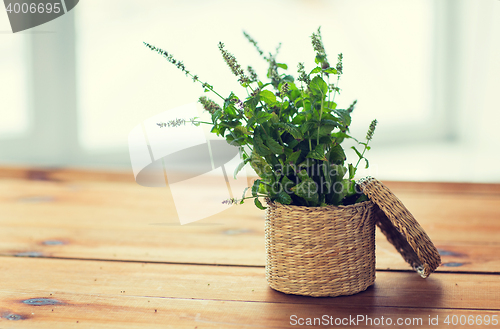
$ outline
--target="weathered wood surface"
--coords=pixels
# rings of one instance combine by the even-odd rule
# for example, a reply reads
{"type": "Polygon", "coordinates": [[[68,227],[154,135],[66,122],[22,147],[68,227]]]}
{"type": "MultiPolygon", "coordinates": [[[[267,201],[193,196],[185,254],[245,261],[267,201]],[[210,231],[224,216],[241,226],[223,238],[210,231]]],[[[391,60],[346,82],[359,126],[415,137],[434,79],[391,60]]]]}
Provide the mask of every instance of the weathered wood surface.
{"type": "MultiPolygon", "coordinates": [[[[428,320],[439,318],[439,327],[455,327],[444,323],[447,316],[465,316],[468,321],[500,314],[500,184],[413,183],[385,182],[411,211],[442,253],[443,265],[426,280],[413,273],[379,231],[377,239],[377,282],[366,291],[352,296],[332,298],[314,298],[281,294],[269,288],[265,279],[264,227],[263,214],[250,203],[234,207],[212,217],[184,226],[179,225],[168,188],[146,188],[136,185],[129,173],[120,174],[71,170],[36,170],[0,167],[0,328],[229,328],[253,327],[270,328],[291,328],[291,315],[301,318],[345,318],[362,316],[377,320],[390,318],[395,326],[397,319],[422,320],[405,327],[431,327],[428,320]]],[[[208,190],[209,181],[198,187],[192,196],[202,195],[208,190]]],[[[375,326],[361,320],[356,326],[363,328],[375,326]]],[[[464,327],[485,327],[475,322],[464,327]]]]}
{"type": "Polygon", "coordinates": [[[336,319],[348,325],[363,328],[386,328],[391,326],[387,325],[389,318],[393,327],[420,328],[483,328],[479,325],[457,326],[444,324],[445,319],[452,316],[464,317],[464,321],[488,318],[490,325],[492,317],[498,319],[499,311],[460,309],[425,309],[417,308],[357,307],[305,304],[296,304],[261,302],[250,302],[139,297],[121,296],[114,297],[84,294],[61,294],[64,305],[31,306],[23,305],[21,299],[30,297],[30,295],[3,295],[2,297],[18,303],[17,307],[8,310],[0,320],[0,324],[6,328],[169,328],[173,329],[230,328],[289,328],[300,327],[291,320],[301,318],[302,324],[309,318],[311,322],[318,318],[316,325],[299,326],[309,328],[334,328],[336,319]],[[318,325],[325,315],[332,325],[318,325]],[[408,325],[396,326],[397,321],[407,321],[408,325]],[[349,325],[349,318],[357,319],[361,320],[349,325]],[[438,321],[435,326],[428,325],[431,320],[438,321]]]}
{"type": "MultiPolygon", "coordinates": [[[[71,171],[18,170],[11,168],[0,172],[0,212],[0,255],[27,255],[48,257],[125,260],[184,263],[248,265],[263,266],[265,262],[263,235],[264,227],[263,214],[250,203],[231,207],[221,213],[198,222],[183,226],[179,225],[168,188],[145,188],[130,181],[130,175],[71,171]],[[229,247],[234,253],[227,253],[229,247]]],[[[413,183],[386,182],[387,184],[412,212],[441,252],[444,265],[438,271],[459,271],[500,272],[500,195],[500,185],[487,184],[413,183]]],[[[394,248],[386,242],[382,234],[377,234],[377,268],[403,270],[409,269],[394,248]]],[[[193,199],[208,190],[208,183],[193,192],[193,199]]]]}
{"type": "Polygon", "coordinates": [[[298,304],[323,304],[335,306],[365,307],[450,308],[460,309],[500,310],[500,276],[492,274],[434,273],[427,279],[422,279],[417,273],[409,272],[377,271],[375,284],[366,291],[355,295],[332,298],[317,298],[284,294],[269,288],[266,281],[264,268],[256,267],[169,264],[158,264],[130,262],[26,258],[2,257],[0,280],[2,284],[0,291],[16,291],[20,293],[31,294],[30,298],[47,297],[58,299],[58,293],[70,294],[75,293],[115,297],[120,296],[163,298],[191,298],[196,299],[264,302],[298,304]],[[483,285],[486,289],[477,289],[483,285]]]}
{"type": "Polygon", "coordinates": [[[378,272],[375,285],[356,295],[333,298],[315,298],[282,294],[271,289],[267,285],[263,268],[223,266],[162,264],[103,261],[49,259],[2,257],[0,268],[0,327],[62,327],[78,323],[83,326],[101,327],[112,324],[125,327],[154,326],[174,328],[207,328],[249,326],[282,328],[290,326],[290,316],[295,314],[300,317],[320,317],[325,314],[335,317],[345,317],[361,315],[396,319],[401,317],[422,318],[427,325],[428,318],[438,316],[443,320],[446,315],[487,315],[500,314],[500,275],[435,273],[425,281],[414,273],[378,272]]]}

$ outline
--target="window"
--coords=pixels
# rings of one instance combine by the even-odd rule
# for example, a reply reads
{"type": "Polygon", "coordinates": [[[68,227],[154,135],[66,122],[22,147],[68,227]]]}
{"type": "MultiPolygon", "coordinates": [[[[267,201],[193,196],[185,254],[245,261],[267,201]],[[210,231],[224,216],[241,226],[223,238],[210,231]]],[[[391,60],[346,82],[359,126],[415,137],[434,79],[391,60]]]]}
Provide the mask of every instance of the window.
{"type": "Polygon", "coordinates": [[[316,30],[320,21],[331,63],[336,63],[337,52],[344,52],[345,74],[339,85],[345,92],[338,96],[339,106],[346,107],[356,98],[359,106],[355,113],[355,133],[363,135],[371,120],[377,117],[384,127],[379,130],[383,136],[392,127],[404,127],[400,133],[405,134],[418,123],[421,127],[430,119],[432,111],[432,64],[431,60],[433,16],[433,7],[431,1],[405,2],[395,0],[379,2],[358,1],[354,4],[343,1],[282,1],[245,3],[232,1],[206,2],[184,2],[162,1],[141,2],[121,0],[117,1],[87,1],[78,8],[78,54],[80,90],[80,140],[86,148],[95,150],[116,147],[126,148],[126,135],[137,124],[149,116],[196,100],[203,92],[180,72],[160,57],[149,52],[141,45],[144,40],[172,53],[203,78],[207,80],[225,95],[232,91],[242,91],[220,57],[217,47],[218,41],[224,41],[227,49],[234,53],[242,65],[260,63],[259,72],[265,74],[265,64],[241,33],[244,29],[257,40],[263,49],[274,51],[279,40],[283,43],[278,59],[289,65],[289,71],[295,75],[298,61],[309,61],[310,70],[314,53],[310,45],[309,35],[316,30]],[[278,16],[287,17],[285,21],[274,18],[264,19],[263,6],[266,12],[283,12],[278,16]]]}
{"type": "MultiPolygon", "coordinates": [[[[353,116],[352,135],[363,137],[371,119],[378,118],[379,124],[370,158],[375,171],[370,173],[381,179],[454,180],[492,181],[500,179],[496,169],[488,165],[499,161],[490,151],[496,131],[493,122],[498,122],[495,97],[500,72],[495,60],[499,55],[500,26],[495,18],[500,12],[500,1],[381,0],[377,1],[317,0],[233,1],[115,0],[86,0],[63,17],[33,29],[23,35],[0,34],[1,38],[11,37],[13,41],[0,45],[1,87],[8,81],[8,87],[16,91],[2,97],[0,112],[13,107],[8,120],[18,123],[0,123],[0,136],[9,129],[17,132],[28,131],[31,137],[21,140],[7,158],[18,163],[65,166],[129,168],[127,137],[132,128],[152,116],[172,108],[196,101],[203,92],[200,88],[158,55],[152,53],[141,44],[145,41],[167,50],[183,61],[189,69],[211,83],[225,96],[231,91],[244,95],[218,53],[217,43],[222,40],[242,65],[252,64],[260,75],[265,74],[265,64],[241,33],[243,29],[253,36],[265,51],[274,51],[278,41],[283,42],[278,60],[288,64],[290,73],[295,74],[298,61],[304,61],[309,69],[314,54],[308,37],[320,24],[330,62],[335,62],[337,53],[343,52],[345,73],[340,82],[341,94],[336,100],[340,107],[347,107],[355,98],[359,101],[353,116]],[[23,79],[14,66],[28,68],[29,79],[23,79]],[[21,37],[27,37],[29,46],[23,51],[21,37]],[[484,168],[468,176],[471,166],[484,168]],[[20,101],[15,92],[25,94],[20,101]]],[[[14,140],[0,139],[0,146],[9,145],[12,150],[14,140]]]]}
{"type": "Polygon", "coordinates": [[[13,137],[25,134],[28,128],[28,95],[29,91],[27,59],[26,55],[27,51],[27,40],[26,35],[15,35],[10,32],[10,25],[6,11],[0,13],[0,90],[2,91],[0,111],[0,137],[13,137]]]}

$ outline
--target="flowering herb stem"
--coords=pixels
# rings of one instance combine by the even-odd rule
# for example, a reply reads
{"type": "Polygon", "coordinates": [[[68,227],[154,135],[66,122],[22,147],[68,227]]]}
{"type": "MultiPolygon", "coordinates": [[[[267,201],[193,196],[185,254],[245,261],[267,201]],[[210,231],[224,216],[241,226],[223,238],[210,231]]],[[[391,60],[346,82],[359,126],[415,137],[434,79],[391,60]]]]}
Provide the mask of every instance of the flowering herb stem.
{"type": "Polygon", "coordinates": [[[165,51],[145,43],[148,48],[159,53],[194,81],[201,83],[205,91],[211,91],[224,101],[221,105],[204,96],[200,97],[199,101],[211,116],[211,122],[193,119],[179,119],[157,124],[161,127],[176,127],[189,121],[194,124],[207,124],[212,126],[211,132],[225,138],[228,143],[239,148],[242,162],[236,169],[234,176],[249,162],[260,178],[255,181],[252,187],[252,197],[232,198],[223,202],[229,204],[241,203],[247,199],[255,199],[255,205],[260,208],[264,208],[258,198],[268,198],[272,201],[302,206],[348,205],[364,200],[355,189],[354,177],[357,168],[363,158],[368,168],[368,161],[365,157],[375,129],[376,119],[370,125],[365,142],[360,142],[350,136],[351,114],[357,101],[355,101],[346,109],[338,109],[335,100],[341,75],[343,74],[342,54],[338,54],[338,63],[334,68],[328,63],[320,29],[310,37],[316,54],[314,61],[317,66],[308,74],[303,63],[298,63],[298,81],[302,82],[299,86],[294,77],[280,70],[288,70],[288,65],[275,61],[280,47],[276,48],[276,56],[271,53],[267,57],[258,46],[257,42],[245,32],[245,36],[268,64],[267,81],[260,81],[256,72],[249,68],[249,76],[246,75],[234,56],[226,50],[223,43],[219,43],[219,49],[224,60],[248,95],[242,100],[231,92],[228,97],[222,97],[209,83],[200,81],[198,77],[187,70],[183,63],[178,61],[165,51]],[[365,148],[360,152],[353,147],[359,158],[355,166],[346,162],[346,156],[341,143],[346,139],[353,139],[365,148]],[[336,84],[330,84],[330,75],[337,75],[336,84]],[[338,184],[343,187],[339,192],[338,184]]]}
{"type": "Polygon", "coordinates": [[[197,75],[195,75],[191,74],[191,72],[187,70],[182,62],[175,59],[172,54],[170,54],[162,49],[145,42],[142,43],[151,50],[156,52],[160,54],[171,63],[174,64],[174,65],[188,76],[192,78],[194,82],[198,82],[202,84],[203,88],[205,88],[205,90],[211,91],[222,99],[225,100],[225,98],[215,91],[212,86],[205,82],[201,81],[197,75]]]}

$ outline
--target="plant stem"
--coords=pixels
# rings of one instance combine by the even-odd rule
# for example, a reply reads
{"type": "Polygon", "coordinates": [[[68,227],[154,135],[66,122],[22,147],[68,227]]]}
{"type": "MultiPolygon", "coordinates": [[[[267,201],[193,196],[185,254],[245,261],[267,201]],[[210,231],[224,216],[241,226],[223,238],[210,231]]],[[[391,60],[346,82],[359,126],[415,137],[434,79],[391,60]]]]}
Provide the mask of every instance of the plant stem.
{"type": "Polygon", "coordinates": [[[208,87],[208,89],[214,93],[222,99],[225,100],[225,98],[218,93],[212,88],[214,87],[208,87]]]}
{"type": "Polygon", "coordinates": [[[317,136],[317,144],[319,145],[320,128],[321,124],[322,113],[323,111],[324,100],[322,97],[320,112],[319,116],[319,120],[317,136]]]}
{"type": "Polygon", "coordinates": [[[196,123],[205,124],[212,125],[214,124],[210,122],[200,121],[192,121],[192,123],[196,123]]]}
{"type": "Polygon", "coordinates": [[[334,102],[335,101],[335,97],[336,95],[339,82],[340,78],[340,75],[337,76],[337,81],[334,91],[332,102],[334,102]]]}
{"type": "Polygon", "coordinates": [[[367,149],[368,145],[368,140],[366,144],[364,144],[364,148],[362,154],[361,152],[361,156],[358,160],[355,166],[356,171],[357,169],[357,168],[360,162],[364,157],[364,155],[367,149]]]}

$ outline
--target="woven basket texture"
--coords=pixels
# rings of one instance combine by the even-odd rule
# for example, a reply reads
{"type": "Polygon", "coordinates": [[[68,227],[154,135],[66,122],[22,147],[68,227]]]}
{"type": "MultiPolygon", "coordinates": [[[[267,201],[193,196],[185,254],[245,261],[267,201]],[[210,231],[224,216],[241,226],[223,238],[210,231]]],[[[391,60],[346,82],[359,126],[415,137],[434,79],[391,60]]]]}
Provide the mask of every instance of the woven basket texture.
{"type": "Polygon", "coordinates": [[[398,251],[409,264],[424,278],[430,275],[441,263],[439,252],[425,232],[413,216],[403,204],[388,188],[375,178],[368,177],[358,182],[366,196],[378,206],[374,214],[377,224],[390,243],[394,245],[398,251]]]}
{"type": "Polygon", "coordinates": [[[347,206],[307,207],[284,205],[267,200],[265,228],[267,260],[266,267],[266,277],[270,287],[284,293],[319,297],[328,296],[351,295],[365,290],[375,282],[375,217],[376,205],[369,201],[347,206]]]}

